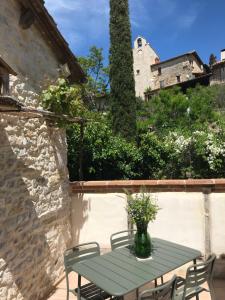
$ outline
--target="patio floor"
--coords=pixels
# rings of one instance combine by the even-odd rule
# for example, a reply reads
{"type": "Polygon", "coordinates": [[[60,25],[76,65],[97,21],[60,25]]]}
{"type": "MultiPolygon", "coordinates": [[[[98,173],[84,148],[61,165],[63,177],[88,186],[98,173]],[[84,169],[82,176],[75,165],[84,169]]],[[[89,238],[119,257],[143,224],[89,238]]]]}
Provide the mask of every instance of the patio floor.
{"type": "MultiPolygon", "coordinates": [[[[64,280],[60,282],[53,293],[49,296],[48,300],[66,300],[66,281],[64,278],[64,280]]],[[[213,300],[225,300],[225,280],[219,279],[214,281],[214,286],[216,294],[216,299],[213,300]]],[[[184,271],[179,270],[176,272],[170,273],[165,275],[165,280],[170,279],[173,274],[175,273],[179,276],[184,276],[184,271]]],[[[211,300],[211,298],[207,292],[205,292],[200,294],[199,300],[211,300]]],[[[73,287],[73,282],[77,283],[77,279],[75,274],[71,274],[70,279],[70,286],[73,287]]],[[[135,298],[135,292],[134,292],[125,296],[125,300],[134,300],[135,298]]],[[[69,298],[71,300],[76,300],[77,296],[76,298],[71,292],[69,298]]],[[[141,290],[152,287],[150,283],[139,290],[141,290]]],[[[81,282],[85,284],[85,280],[81,282]]]]}

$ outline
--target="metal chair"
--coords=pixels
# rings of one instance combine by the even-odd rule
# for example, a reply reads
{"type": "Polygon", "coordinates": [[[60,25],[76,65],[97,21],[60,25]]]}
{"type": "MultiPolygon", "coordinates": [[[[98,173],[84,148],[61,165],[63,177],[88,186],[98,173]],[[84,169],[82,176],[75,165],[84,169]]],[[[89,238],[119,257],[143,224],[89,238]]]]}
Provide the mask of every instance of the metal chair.
{"type": "Polygon", "coordinates": [[[167,282],[164,284],[152,289],[146,290],[141,293],[138,298],[138,300],[173,300],[174,293],[175,289],[176,279],[177,278],[176,275],[174,275],[171,280],[167,282]]]}
{"type": "Polygon", "coordinates": [[[134,243],[134,236],[136,232],[136,230],[126,230],[122,231],[112,234],[110,238],[111,248],[113,250],[117,249],[118,248],[129,246],[131,248],[134,243]]]}
{"type": "Polygon", "coordinates": [[[89,259],[96,256],[100,255],[100,249],[99,244],[95,242],[90,242],[92,243],[87,243],[81,244],[66,250],[64,253],[64,263],[66,276],[67,294],[67,300],[69,300],[69,294],[70,292],[74,294],[74,295],[78,297],[78,300],[82,299],[95,300],[100,300],[105,299],[111,297],[107,293],[103,291],[94,284],[93,283],[89,283],[84,285],[81,285],[81,275],[78,275],[78,287],[73,289],[70,289],[69,284],[69,279],[68,277],[70,272],[72,272],[72,265],[79,262],[89,259]]]}
{"type": "Polygon", "coordinates": [[[212,299],[215,299],[213,286],[212,281],[213,273],[213,269],[216,257],[214,254],[210,256],[209,257],[205,262],[196,264],[193,265],[188,268],[186,274],[186,278],[178,277],[177,282],[174,300],[187,300],[196,297],[197,300],[199,299],[199,294],[204,291],[209,292],[211,296],[212,299]],[[209,284],[208,285],[208,289],[201,286],[205,283],[209,284]]]}

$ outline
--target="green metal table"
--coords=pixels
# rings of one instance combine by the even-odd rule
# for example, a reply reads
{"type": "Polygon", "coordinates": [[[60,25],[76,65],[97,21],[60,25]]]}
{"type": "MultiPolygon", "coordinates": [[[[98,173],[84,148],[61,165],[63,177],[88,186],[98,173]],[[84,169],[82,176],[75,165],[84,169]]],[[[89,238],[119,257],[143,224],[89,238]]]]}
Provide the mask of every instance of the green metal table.
{"type": "Polygon", "coordinates": [[[141,261],[136,258],[127,247],[117,249],[103,255],[99,256],[77,263],[72,266],[72,269],[79,274],[95,284],[100,288],[113,296],[123,296],[132,291],[137,289],[147,283],[154,280],[179,267],[193,260],[194,261],[201,256],[200,251],[161,239],[155,238],[152,239],[153,247],[152,259],[141,261]]]}

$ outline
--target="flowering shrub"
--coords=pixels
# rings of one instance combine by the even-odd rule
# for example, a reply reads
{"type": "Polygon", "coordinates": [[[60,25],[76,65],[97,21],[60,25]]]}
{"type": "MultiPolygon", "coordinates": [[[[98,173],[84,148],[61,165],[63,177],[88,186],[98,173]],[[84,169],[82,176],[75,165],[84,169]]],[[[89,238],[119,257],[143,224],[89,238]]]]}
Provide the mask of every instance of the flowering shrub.
{"type": "MultiPolygon", "coordinates": [[[[195,130],[191,136],[185,136],[176,132],[173,132],[168,135],[165,140],[165,147],[170,153],[170,163],[169,165],[171,169],[175,174],[175,170],[179,171],[174,178],[182,178],[189,177],[198,178],[223,177],[225,174],[224,168],[225,160],[225,144],[223,134],[219,131],[220,132],[207,131],[203,131],[195,130]]],[[[169,178],[169,167],[165,172],[169,178]]]]}

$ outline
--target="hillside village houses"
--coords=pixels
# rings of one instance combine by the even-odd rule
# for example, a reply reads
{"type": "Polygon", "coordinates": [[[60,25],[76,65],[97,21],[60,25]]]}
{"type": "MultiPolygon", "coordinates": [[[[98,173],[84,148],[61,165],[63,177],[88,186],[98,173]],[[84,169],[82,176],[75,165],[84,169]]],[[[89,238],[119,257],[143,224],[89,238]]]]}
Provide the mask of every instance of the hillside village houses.
{"type": "MultiPolygon", "coordinates": [[[[216,63],[211,69],[203,63],[196,51],[188,52],[175,57],[170,58],[161,62],[159,56],[150,44],[146,40],[146,39],[140,36],[135,39],[133,51],[134,68],[135,86],[136,96],[147,100],[155,93],[161,89],[171,87],[177,85],[181,87],[185,91],[188,87],[193,87],[198,83],[206,86],[215,82],[221,84],[224,80],[224,54],[220,62],[216,63]]],[[[225,52],[224,50],[221,53],[225,52]]]]}
{"type": "Polygon", "coordinates": [[[42,299],[51,291],[54,284],[60,280],[64,274],[63,265],[63,251],[71,245],[72,240],[70,218],[71,211],[70,206],[71,199],[68,186],[67,153],[66,136],[64,130],[58,128],[53,121],[50,124],[41,108],[39,97],[41,91],[49,82],[58,79],[60,70],[64,70],[70,82],[81,82],[85,80],[85,76],[75,57],[57,28],[56,24],[46,9],[43,0],[0,0],[0,149],[0,275],[0,298],[5,300],[42,299]]]}

